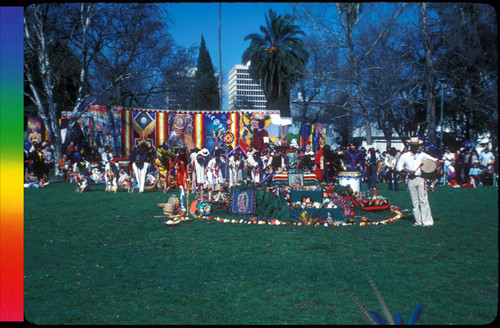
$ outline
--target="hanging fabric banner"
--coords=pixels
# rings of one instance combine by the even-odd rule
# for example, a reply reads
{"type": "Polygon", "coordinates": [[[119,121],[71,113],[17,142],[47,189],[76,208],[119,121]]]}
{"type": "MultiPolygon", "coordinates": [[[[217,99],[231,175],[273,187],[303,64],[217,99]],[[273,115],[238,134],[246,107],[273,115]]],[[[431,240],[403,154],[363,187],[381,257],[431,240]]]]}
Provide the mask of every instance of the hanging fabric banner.
{"type": "Polygon", "coordinates": [[[312,133],[314,126],[309,124],[302,124],[300,127],[300,145],[301,149],[304,149],[304,145],[308,144],[309,145],[310,145],[312,150],[312,133]]]}
{"type": "Polygon", "coordinates": [[[204,147],[204,114],[200,113],[195,113],[197,114],[194,114],[194,131],[193,135],[196,148],[201,149],[204,147]]]}
{"type": "Polygon", "coordinates": [[[233,115],[228,112],[224,113],[214,113],[216,114],[208,113],[204,115],[204,130],[205,140],[204,147],[211,151],[216,148],[224,148],[227,146],[231,146],[234,148],[237,136],[236,134],[237,130],[234,126],[238,124],[237,115],[233,115]]]}
{"type": "MultiPolygon", "coordinates": [[[[236,111],[175,111],[156,109],[126,108],[119,106],[108,107],[103,105],[94,105],[81,117],[82,129],[91,147],[101,147],[108,144],[113,145],[116,151],[120,153],[122,157],[128,156],[137,144],[144,142],[157,149],[162,143],[171,148],[206,148],[211,151],[216,147],[231,146],[233,149],[240,145],[241,141],[248,146],[252,137],[253,128],[258,126],[258,120],[264,120],[264,128],[270,131],[281,131],[281,127],[272,125],[271,116],[280,113],[276,111],[264,111],[258,110],[236,111]]],[[[279,136],[274,132],[270,132],[270,139],[279,136]]]]}
{"type": "Polygon", "coordinates": [[[165,140],[168,147],[173,148],[185,148],[190,149],[194,147],[193,132],[193,114],[189,113],[182,113],[172,112],[168,114],[167,134],[167,138],[165,140]]]}
{"type": "Polygon", "coordinates": [[[326,125],[324,124],[315,124],[314,126],[314,130],[312,138],[312,149],[316,152],[318,151],[325,145],[326,141],[326,125]]]}
{"type": "Polygon", "coordinates": [[[137,145],[145,141],[149,146],[157,147],[155,134],[156,130],[156,112],[152,111],[132,111],[132,124],[134,129],[133,132],[133,146],[137,145]]]}

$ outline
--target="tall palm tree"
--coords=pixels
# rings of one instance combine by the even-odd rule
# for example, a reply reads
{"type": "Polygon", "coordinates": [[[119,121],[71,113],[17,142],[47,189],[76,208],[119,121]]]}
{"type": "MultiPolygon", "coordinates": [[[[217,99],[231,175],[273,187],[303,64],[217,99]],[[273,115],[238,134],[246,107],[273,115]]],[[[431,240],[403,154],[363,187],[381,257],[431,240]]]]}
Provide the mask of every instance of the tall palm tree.
{"type": "Polygon", "coordinates": [[[254,80],[259,81],[266,96],[268,109],[279,109],[282,116],[290,116],[290,92],[293,85],[303,74],[308,57],[308,53],[304,47],[303,41],[300,36],[306,35],[298,26],[293,24],[293,19],[288,13],[283,17],[270,9],[268,15],[266,15],[266,26],[260,26],[261,34],[254,33],[246,36],[244,40],[251,40],[250,46],[246,49],[242,56],[243,63],[250,62],[249,73],[254,80]]]}

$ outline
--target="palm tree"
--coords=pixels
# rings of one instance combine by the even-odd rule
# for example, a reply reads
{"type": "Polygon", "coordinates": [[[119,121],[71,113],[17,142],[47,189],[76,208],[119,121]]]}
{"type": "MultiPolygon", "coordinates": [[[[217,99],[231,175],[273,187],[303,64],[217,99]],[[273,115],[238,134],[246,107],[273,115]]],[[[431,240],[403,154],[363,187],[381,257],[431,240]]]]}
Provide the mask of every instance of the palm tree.
{"type": "Polygon", "coordinates": [[[304,47],[303,40],[299,37],[306,34],[297,26],[293,24],[293,18],[288,14],[283,17],[270,9],[268,15],[266,15],[266,26],[260,26],[261,34],[254,33],[246,36],[244,40],[251,40],[251,43],[242,56],[242,63],[250,62],[249,71],[250,75],[254,80],[259,81],[266,96],[268,109],[279,109],[282,116],[290,116],[290,92],[293,85],[302,75],[308,58],[308,54],[304,47]]]}

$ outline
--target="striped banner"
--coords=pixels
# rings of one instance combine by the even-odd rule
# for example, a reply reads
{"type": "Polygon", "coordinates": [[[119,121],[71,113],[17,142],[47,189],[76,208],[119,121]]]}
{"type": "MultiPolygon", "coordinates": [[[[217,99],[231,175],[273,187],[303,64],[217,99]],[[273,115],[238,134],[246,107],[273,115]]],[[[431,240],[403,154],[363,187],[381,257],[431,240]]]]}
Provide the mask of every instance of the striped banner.
{"type": "Polygon", "coordinates": [[[168,134],[168,113],[167,113],[163,111],[157,113],[156,122],[156,143],[157,147],[164,143],[165,140],[167,140],[168,134]]]}
{"type": "Polygon", "coordinates": [[[192,116],[194,116],[194,123],[193,136],[196,148],[200,149],[204,148],[204,114],[200,113],[196,113],[192,116]]]}
{"type": "Polygon", "coordinates": [[[304,125],[300,125],[300,147],[303,149],[304,144],[309,144],[312,150],[312,139],[314,127],[314,125],[306,124],[302,124],[304,125]]]}
{"type": "Polygon", "coordinates": [[[122,126],[123,154],[126,155],[130,154],[133,148],[133,140],[132,135],[133,131],[132,118],[132,111],[128,110],[124,110],[123,112],[122,110],[122,126]]]}
{"type": "Polygon", "coordinates": [[[235,149],[239,144],[239,114],[238,112],[234,112],[230,114],[231,125],[230,126],[230,130],[234,137],[232,144],[233,149],[235,149]]]}

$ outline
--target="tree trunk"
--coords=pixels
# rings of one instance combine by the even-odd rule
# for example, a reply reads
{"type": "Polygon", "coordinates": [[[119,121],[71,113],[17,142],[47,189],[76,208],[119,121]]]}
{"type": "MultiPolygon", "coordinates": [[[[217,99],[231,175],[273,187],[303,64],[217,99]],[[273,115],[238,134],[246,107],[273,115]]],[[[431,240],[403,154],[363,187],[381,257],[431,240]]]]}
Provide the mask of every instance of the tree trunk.
{"type": "Polygon", "coordinates": [[[337,7],[341,20],[346,38],[347,45],[349,49],[349,57],[353,72],[354,76],[354,80],[353,82],[356,86],[358,94],[358,98],[357,101],[361,108],[365,128],[366,132],[366,141],[368,145],[372,145],[371,124],[368,111],[366,105],[364,97],[363,90],[361,83],[361,76],[359,64],[358,60],[355,55],[354,50],[353,35],[351,27],[355,19],[359,18],[359,5],[355,4],[347,14],[347,23],[342,17],[342,10],[340,5],[337,5],[337,7]]]}
{"type": "Polygon", "coordinates": [[[425,55],[425,70],[426,92],[426,110],[427,132],[427,140],[434,145],[437,141],[436,136],[436,125],[435,102],[434,86],[435,84],[434,69],[430,37],[428,29],[427,20],[426,3],[419,3],[421,23],[421,27],[423,36],[425,55]]]}

